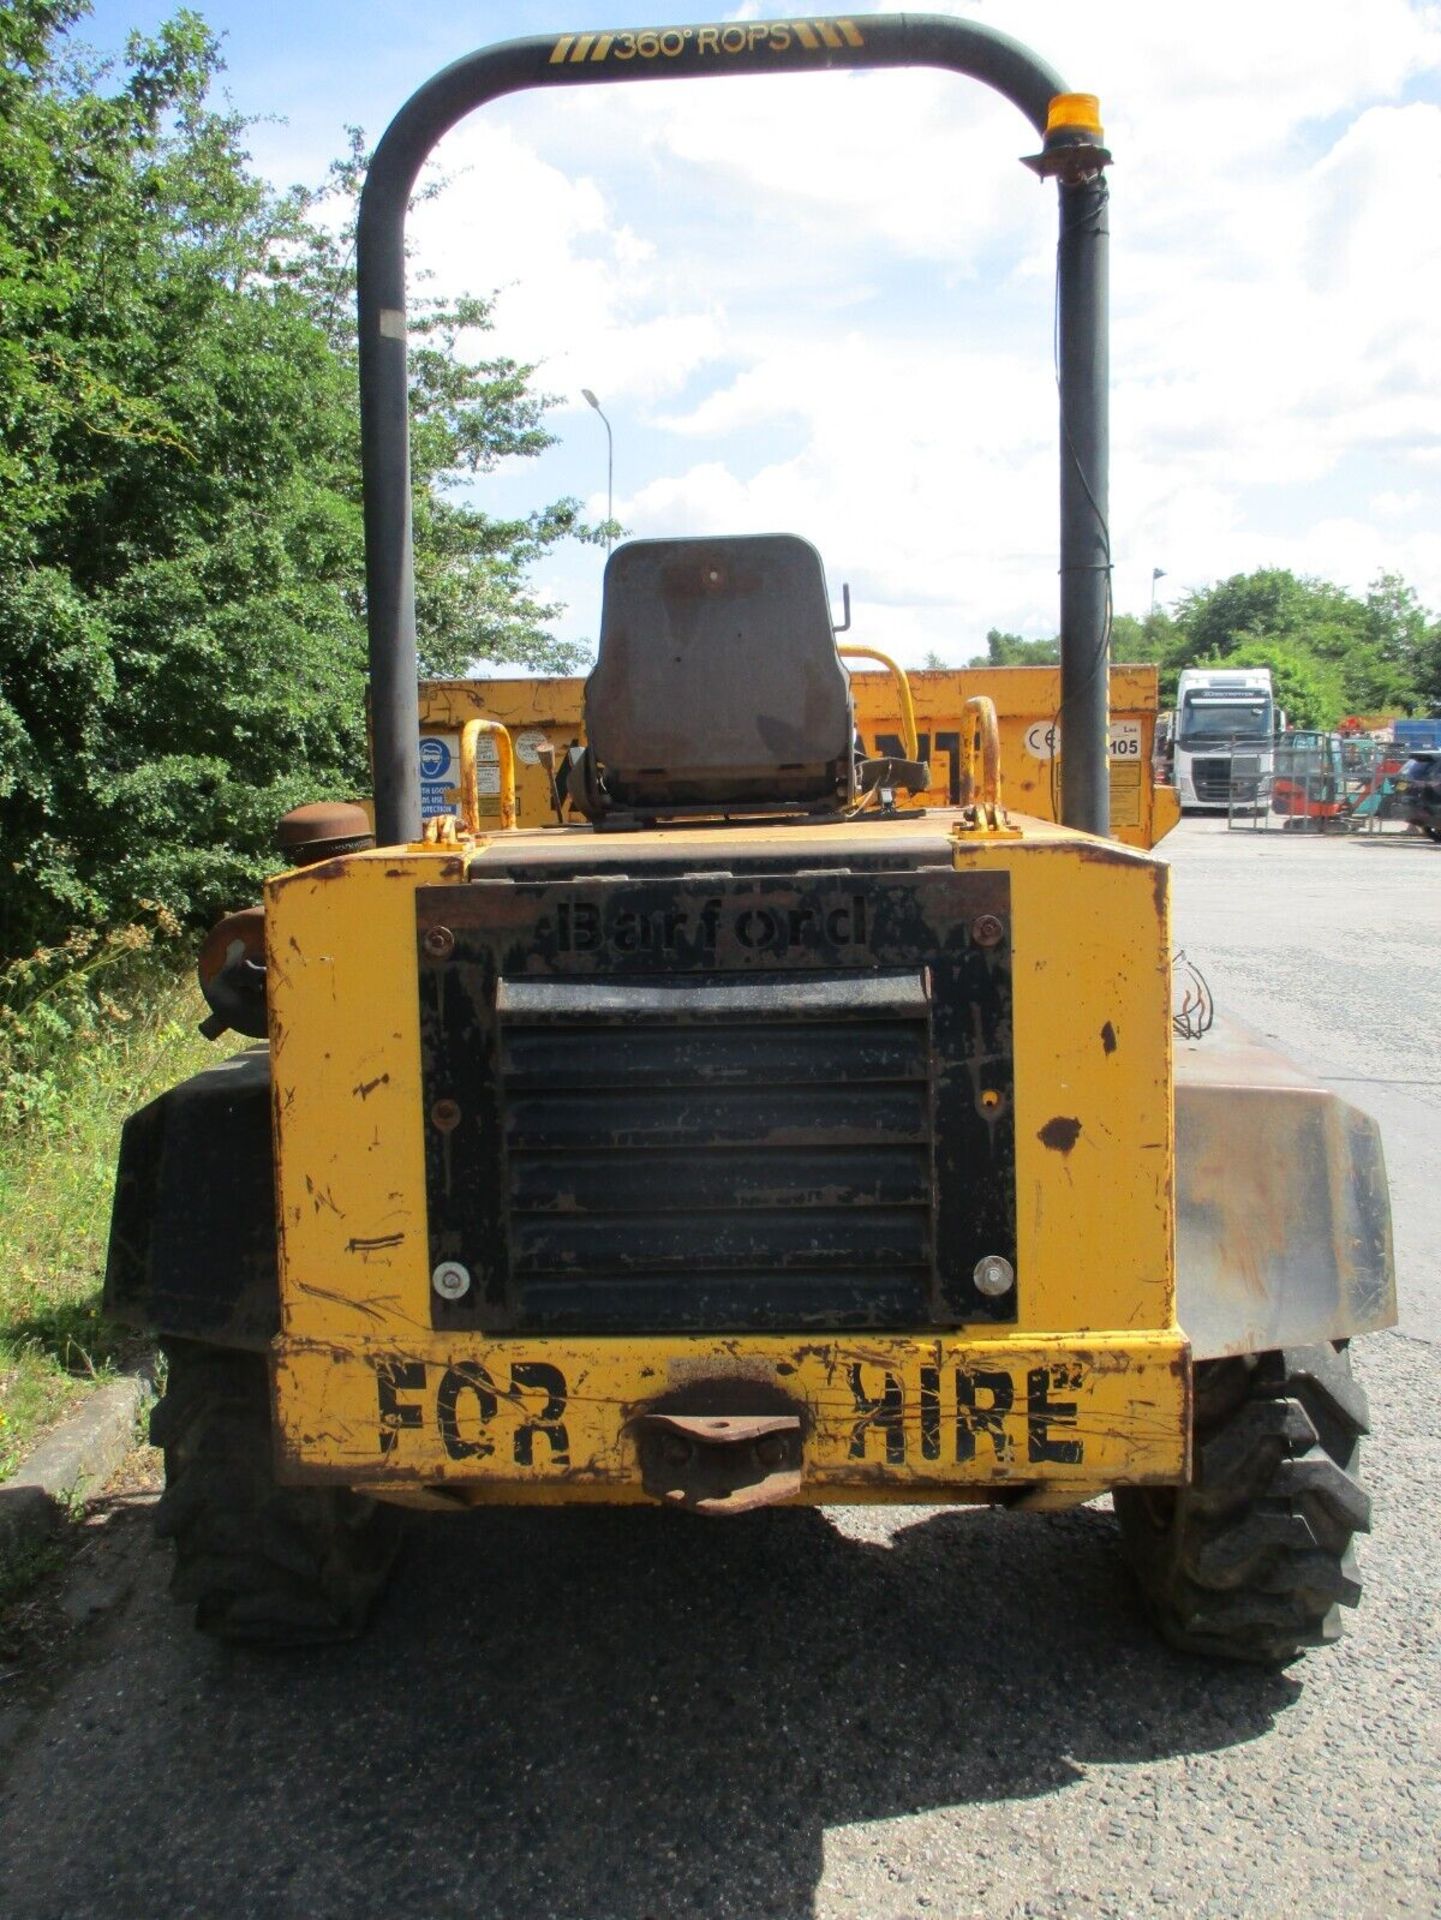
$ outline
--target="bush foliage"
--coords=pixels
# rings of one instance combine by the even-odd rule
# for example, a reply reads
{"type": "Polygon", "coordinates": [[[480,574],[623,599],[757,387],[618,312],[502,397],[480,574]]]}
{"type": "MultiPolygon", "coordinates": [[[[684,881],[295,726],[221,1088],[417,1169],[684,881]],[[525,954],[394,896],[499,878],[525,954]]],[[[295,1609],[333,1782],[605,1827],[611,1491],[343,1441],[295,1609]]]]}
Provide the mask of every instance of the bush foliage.
{"type": "MultiPolygon", "coordinates": [[[[72,47],[85,0],[10,0],[0,11],[0,704],[0,955],[53,946],[73,927],[131,924],[144,898],[200,923],[253,895],[278,813],[306,799],[365,791],[363,577],[353,305],[353,211],[364,158],[358,134],[320,191],[274,192],[248,170],[244,121],[212,104],[218,43],[197,14],[182,10],[152,38],[132,37],[123,61],[105,66],[72,47]]],[[[411,318],[417,598],[426,669],[456,673],[476,659],[515,659],[560,670],[572,663],[526,583],[531,562],[558,539],[601,537],[563,500],[512,523],[489,520],[457,494],[456,481],[550,444],[528,366],[469,359],[462,348],[489,320],[484,301],[419,302],[411,318]]]]}
{"type": "Polygon", "coordinates": [[[102,934],[80,933],[0,973],[0,1337],[0,1480],[14,1469],[49,1421],[63,1413],[88,1386],[144,1349],[143,1337],[104,1320],[100,1299],[119,1128],[126,1114],[212,1059],[212,1048],[195,1029],[201,1004],[192,976],[177,977],[173,948],[156,920],[102,934]]]}

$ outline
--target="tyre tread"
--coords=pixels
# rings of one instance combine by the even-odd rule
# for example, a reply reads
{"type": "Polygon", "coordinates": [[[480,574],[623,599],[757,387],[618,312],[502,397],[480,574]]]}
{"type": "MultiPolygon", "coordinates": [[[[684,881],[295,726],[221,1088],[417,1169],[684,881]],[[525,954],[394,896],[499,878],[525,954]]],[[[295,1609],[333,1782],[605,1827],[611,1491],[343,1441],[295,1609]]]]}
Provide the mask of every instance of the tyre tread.
{"type": "Polygon", "coordinates": [[[273,1477],[268,1389],[263,1357],[178,1342],[169,1345],[167,1390],[150,1417],[151,1440],[165,1451],[166,1489],[157,1507],[156,1530],[175,1545],[172,1595],[195,1606],[195,1623],[202,1632],[229,1641],[280,1646],[349,1639],[361,1631],[399,1547],[401,1516],[395,1511],[343,1488],[278,1486],[273,1477]]]}
{"type": "Polygon", "coordinates": [[[1352,1543],[1354,1534],[1369,1530],[1372,1505],[1356,1473],[1360,1436],[1369,1430],[1369,1410],[1344,1346],[1283,1350],[1259,1356],[1239,1392],[1236,1361],[1206,1362],[1222,1377],[1198,1382],[1194,1481],[1167,1500],[1138,1490],[1118,1489],[1114,1500],[1126,1550],[1151,1611],[1169,1642],[1183,1651],[1275,1666],[1287,1665],[1305,1647],[1330,1643],[1341,1634],[1339,1608],[1358,1604],[1361,1585],[1352,1543]]]}

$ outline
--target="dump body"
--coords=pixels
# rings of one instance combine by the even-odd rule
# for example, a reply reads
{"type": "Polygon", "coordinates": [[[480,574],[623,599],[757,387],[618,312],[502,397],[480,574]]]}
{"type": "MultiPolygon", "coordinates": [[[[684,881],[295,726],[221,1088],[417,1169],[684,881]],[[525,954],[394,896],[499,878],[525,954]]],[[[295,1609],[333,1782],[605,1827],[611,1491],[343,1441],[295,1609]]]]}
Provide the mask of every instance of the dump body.
{"type": "MultiPolygon", "coordinates": [[[[918,733],[919,758],[930,767],[930,787],[898,804],[941,809],[959,807],[964,799],[963,717],[967,700],[980,695],[993,701],[998,717],[1003,790],[1010,804],[1043,821],[1059,819],[1061,794],[1060,672],[1051,666],[918,671],[907,674],[918,733]]],[[[483,715],[508,727],[516,744],[519,817],[522,825],[541,825],[552,817],[549,789],[537,752],[548,744],[562,758],[568,747],[585,743],[583,679],[567,677],[517,678],[496,677],[422,681],[420,688],[420,762],[422,810],[427,816],[458,811],[459,734],[466,720],[483,715]]],[[[1109,675],[1109,798],[1112,837],[1142,850],[1156,845],[1180,817],[1174,790],[1156,775],[1154,760],[1158,669],[1145,664],[1114,666],[1109,675]]],[[[854,671],[850,679],[857,731],[866,752],[901,756],[904,750],[903,721],[895,680],[886,672],[854,671]]],[[[482,775],[481,812],[488,822],[498,822],[498,777],[482,775]]]]}

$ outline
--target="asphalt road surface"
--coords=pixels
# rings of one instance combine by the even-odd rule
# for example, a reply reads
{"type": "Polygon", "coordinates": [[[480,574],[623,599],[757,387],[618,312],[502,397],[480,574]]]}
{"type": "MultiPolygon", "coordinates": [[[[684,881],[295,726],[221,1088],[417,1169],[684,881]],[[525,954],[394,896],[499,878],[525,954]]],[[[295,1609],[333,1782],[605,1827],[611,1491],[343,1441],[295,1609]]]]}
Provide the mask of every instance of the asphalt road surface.
{"type": "Polygon", "coordinates": [[[1127,1585],[1105,1504],[1052,1518],[980,1513],[769,1512],[726,1527],[650,1510],[421,1520],[370,1638],[334,1653],[257,1658],[203,1644],[164,1596],[168,1565],[132,1506],[93,1529],[62,1600],[81,1628],[0,1706],[0,1915],[41,1916],[466,1916],[466,1920],[767,1920],[958,1920],[962,1917],[1437,1915],[1441,1785],[1441,1553],[1437,1540],[1441,1143],[1441,848],[1227,834],[1219,823],[1189,821],[1173,836],[1178,935],[1225,1005],[1344,1084],[1386,1127],[1404,1285],[1402,1330],[1359,1343],[1358,1368],[1373,1397],[1375,1530],[1361,1551],[1368,1595],[1343,1642],[1278,1676],[1180,1658],[1154,1642],[1127,1585]]]}

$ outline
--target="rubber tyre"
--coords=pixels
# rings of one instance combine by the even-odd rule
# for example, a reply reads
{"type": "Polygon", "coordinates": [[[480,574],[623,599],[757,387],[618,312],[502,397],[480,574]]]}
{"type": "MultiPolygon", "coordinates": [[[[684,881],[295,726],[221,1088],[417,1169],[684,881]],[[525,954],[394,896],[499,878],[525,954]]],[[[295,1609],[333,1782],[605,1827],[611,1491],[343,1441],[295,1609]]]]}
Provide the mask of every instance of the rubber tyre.
{"type": "Polygon", "coordinates": [[[157,1531],[174,1543],[173,1596],[194,1605],[196,1628],[223,1641],[276,1646],[324,1643],[352,1638],[362,1630],[401,1544],[402,1515],[395,1509],[345,1489],[280,1487],[274,1477],[267,1372],[263,1356],[174,1341],[165,1345],[169,1368],[166,1392],[151,1414],[150,1442],[164,1450],[166,1488],[157,1510],[157,1531]]]}
{"type": "Polygon", "coordinates": [[[1184,1652],[1281,1667],[1307,1647],[1328,1644],[1341,1635],[1339,1607],[1357,1605],[1361,1592],[1352,1543],[1357,1531],[1369,1531],[1370,1503],[1357,1475],[1360,1437],[1369,1430],[1367,1403],[1343,1343],[1204,1362],[1197,1366],[1193,1482],[1183,1489],[1116,1489],[1113,1498],[1125,1551],[1164,1638],[1184,1652]]]}

